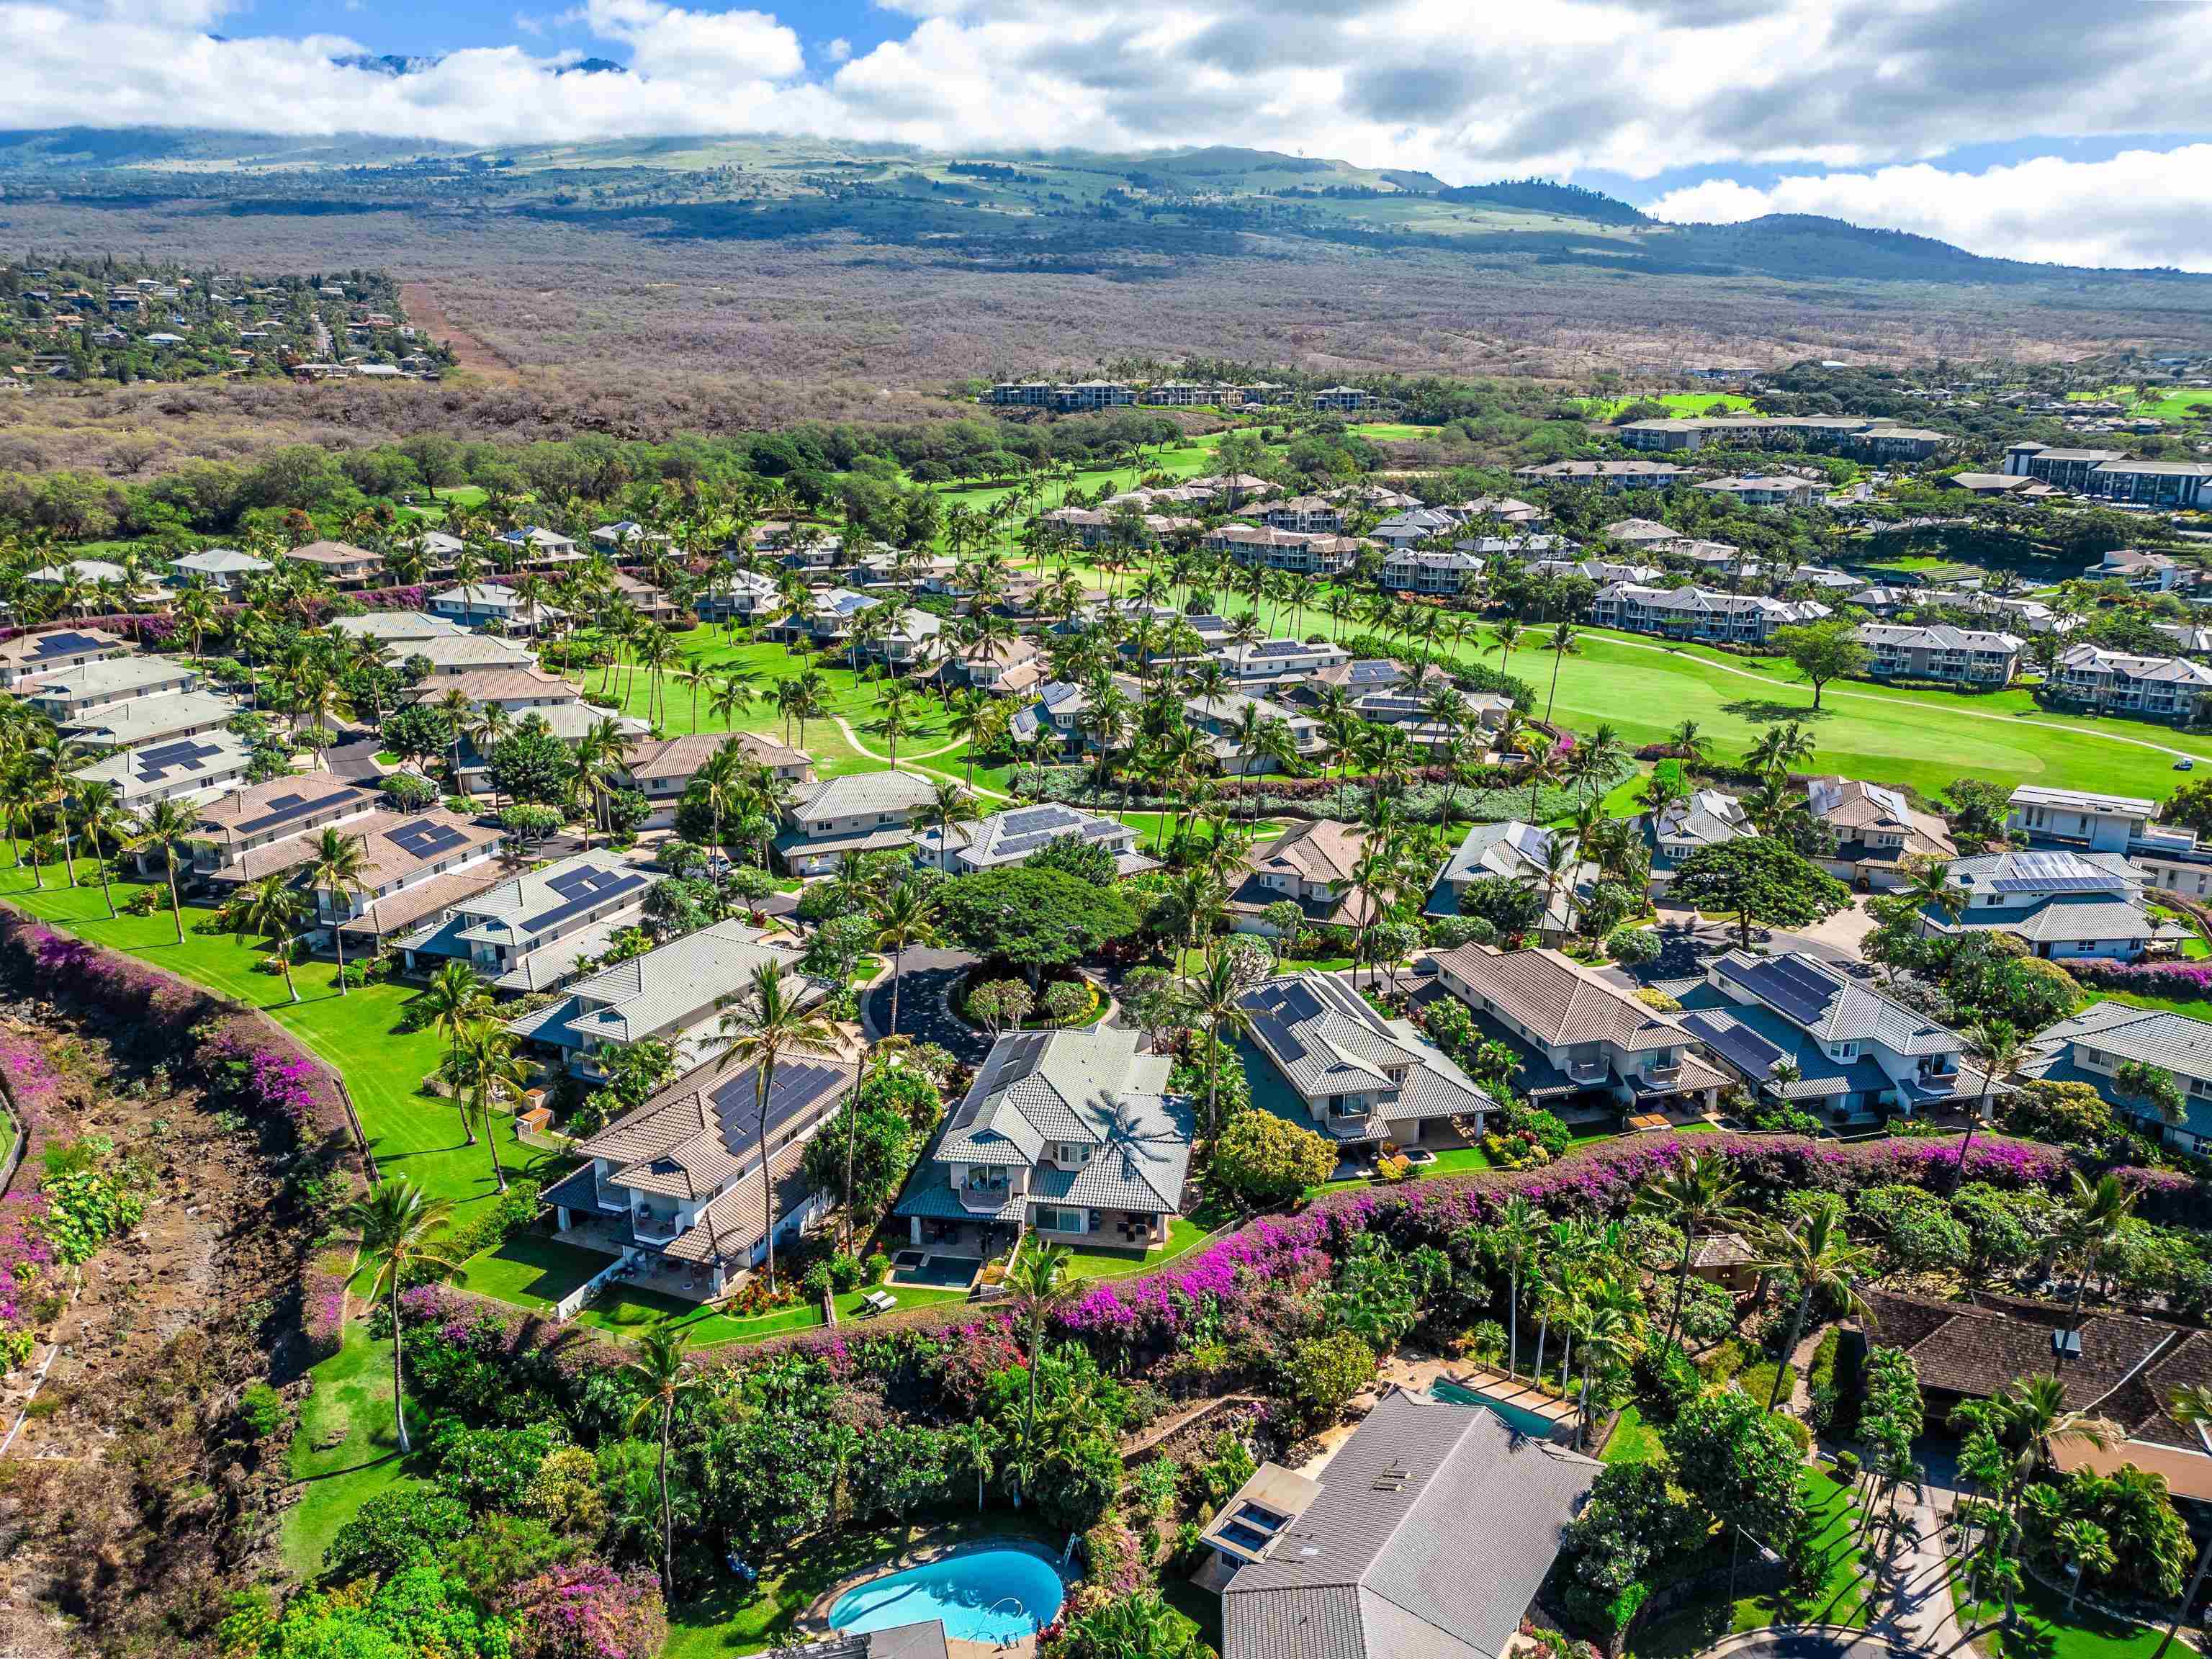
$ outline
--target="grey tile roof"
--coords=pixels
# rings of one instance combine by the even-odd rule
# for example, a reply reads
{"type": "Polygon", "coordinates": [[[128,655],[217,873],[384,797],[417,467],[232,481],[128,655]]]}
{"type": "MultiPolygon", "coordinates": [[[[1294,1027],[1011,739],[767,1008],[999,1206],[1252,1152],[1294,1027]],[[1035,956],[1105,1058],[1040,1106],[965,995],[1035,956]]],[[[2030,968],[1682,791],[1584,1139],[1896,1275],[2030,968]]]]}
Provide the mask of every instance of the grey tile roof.
{"type": "Polygon", "coordinates": [[[1398,1100],[1379,1108],[1377,1116],[1392,1121],[1488,1111],[1496,1103],[1406,1023],[1388,1023],[1339,975],[1309,970],[1271,980],[1239,996],[1255,1041],[1297,1091],[1310,1100],[1337,1094],[1376,1093],[1391,1089],[1390,1072],[1403,1073],[1398,1100]]]}
{"type": "Polygon", "coordinates": [[[1681,1024],[1670,1015],[1651,1009],[1614,984],[1550,949],[1498,951],[1465,945],[1437,958],[1439,969],[1481,995],[1490,1006],[1550,1046],[1607,1042],[1630,1052],[1685,1042],[1688,1037],[1681,1024]]]}
{"type": "Polygon", "coordinates": [[[1037,1185],[1030,1195],[1157,1211],[1179,1210],[1189,1158],[1192,1127],[1187,1110],[1164,1097],[1170,1062],[1166,1056],[1139,1054],[1137,1032],[1103,1026],[1010,1034],[1000,1036],[964,1098],[948,1122],[933,1158],[939,1163],[1034,1167],[1037,1185]],[[1060,1142],[1095,1147],[1091,1161],[1079,1170],[1060,1170],[1048,1161],[1049,1149],[1060,1142]]]}
{"type": "Polygon", "coordinates": [[[1279,1534],[1266,1559],[1242,1566],[1224,1590],[1224,1659],[1497,1659],[1556,1557],[1563,1532],[1584,1502],[1601,1466],[1550,1443],[1519,1436],[1490,1409],[1434,1401],[1395,1390],[1382,1399],[1322,1472],[1321,1494],[1279,1534]]]}
{"type": "Polygon", "coordinates": [[[2115,1002],[2094,1002],[2076,1014],[2045,1029],[2033,1039],[2036,1049],[2052,1054],[2081,1045],[2168,1071],[2181,1077],[2212,1080],[2212,1024],[2166,1010],[2136,1009],[2115,1002]]]}
{"type": "Polygon", "coordinates": [[[1961,1042],[1955,1034],[1820,957],[1796,951],[1762,957],[1732,950],[1711,964],[1712,977],[1723,987],[1741,990],[1822,1042],[1873,1041],[1900,1056],[1959,1052],[1961,1042]]]}
{"type": "Polygon", "coordinates": [[[1942,933],[1990,931],[2008,933],[2035,945],[2129,940],[2148,942],[2159,934],[2159,926],[2141,905],[2121,899],[2084,894],[2053,896],[2019,904],[1970,908],[1953,919],[1931,904],[1921,914],[1932,928],[1942,933]]]}
{"type": "MultiPolygon", "coordinates": [[[[574,1047],[592,1039],[622,1043],[653,1036],[726,996],[744,992],[759,965],[773,962],[793,975],[799,953],[765,943],[760,932],[735,921],[725,921],[672,941],[641,957],[610,967],[576,985],[563,1003],[510,1024],[509,1030],[574,1047]]],[[[813,994],[823,989],[817,981],[802,981],[813,994]]]]}
{"type": "Polygon", "coordinates": [[[933,795],[933,782],[920,775],[898,769],[847,775],[798,787],[786,815],[797,822],[870,814],[918,812],[928,805],[933,795]]]}

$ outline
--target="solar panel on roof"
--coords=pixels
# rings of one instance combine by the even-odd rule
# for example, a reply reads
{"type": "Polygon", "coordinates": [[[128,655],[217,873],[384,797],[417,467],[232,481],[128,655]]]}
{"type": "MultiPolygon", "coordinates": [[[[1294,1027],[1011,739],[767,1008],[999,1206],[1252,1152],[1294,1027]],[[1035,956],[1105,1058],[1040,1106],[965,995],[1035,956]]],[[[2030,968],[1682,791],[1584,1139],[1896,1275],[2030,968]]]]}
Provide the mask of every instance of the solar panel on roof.
{"type": "Polygon", "coordinates": [[[366,792],[348,787],[313,798],[295,791],[270,798],[266,811],[258,817],[242,821],[236,826],[240,834],[251,834],[290,823],[327,807],[337,806],[368,799],[366,792]]]}
{"type": "Polygon", "coordinates": [[[40,635],[31,656],[30,660],[39,660],[53,656],[75,654],[106,648],[108,642],[72,631],[40,635]]]}
{"type": "Polygon", "coordinates": [[[425,860],[467,843],[469,837],[464,830],[448,823],[417,821],[402,824],[388,832],[387,838],[402,851],[416,860],[425,860]]]}
{"type": "Polygon", "coordinates": [[[144,781],[160,782],[173,773],[198,773],[206,769],[205,763],[222,754],[222,746],[187,738],[158,745],[137,751],[136,767],[144,781]]]}
{"type": "Polygon", "coordinates": [[[1830,979],[1802,961],[1787,957],[1758,961],[1741,977],[1744,983],[1770,1006],[1795,1022],[1808,1026],[1818,1023],[1834,1000],[1839,988],[1830,979]]]}
{"type": "Polygon", "coordinates": [[[1683,1014],[1682,1024],[1698,1038],[1753,1079],[1765,1079],[1774,1063],[1784,1056],[1784,1051],[1748,1027],[1730,1020],[1724,1024],[1705,1013],[1683,1014]]]}
{"type": "MultiPolygon", "coordinates": [[[[769,1129],[771,1139],[793,1118],[804,1115],[842,1084],[843,1074],[837,1067],[817,1062],[784,1063],[777,1066],[769,1100],[769,1129]]],[[[761,1139],[757,1088],[758,1069],[755,1066],[715,1087],[710,1097],[719,1118],[725,1143],[733,1156],[743,1158],[757,1148],[761,1139]]]]}
{"type": "Polygon", "coordinates": [[[570,917],[633,892],[647,884],[647,878],[639,872],[583,869],[550,878],[545,884],[563,900],[559,905],[526,919],[521,925],[523,933],[536,933],[565,921],[570,917]]]}

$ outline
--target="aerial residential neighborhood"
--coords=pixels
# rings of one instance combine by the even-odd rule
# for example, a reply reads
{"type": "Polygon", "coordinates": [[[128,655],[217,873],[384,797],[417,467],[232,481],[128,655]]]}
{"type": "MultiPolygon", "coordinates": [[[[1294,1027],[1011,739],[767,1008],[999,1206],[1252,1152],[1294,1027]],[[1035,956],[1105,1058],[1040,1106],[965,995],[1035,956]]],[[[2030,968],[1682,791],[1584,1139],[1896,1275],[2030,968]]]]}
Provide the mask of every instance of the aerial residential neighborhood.
{"type": "Polygon", "coordinates": [[[0,0],[17,115],[0,143],[0,1656],[80,1659],[2182,1659],[2212,1643],[2212,298],[2203,7],[1400,7],[699,6],[49,8],[0,0]]]}

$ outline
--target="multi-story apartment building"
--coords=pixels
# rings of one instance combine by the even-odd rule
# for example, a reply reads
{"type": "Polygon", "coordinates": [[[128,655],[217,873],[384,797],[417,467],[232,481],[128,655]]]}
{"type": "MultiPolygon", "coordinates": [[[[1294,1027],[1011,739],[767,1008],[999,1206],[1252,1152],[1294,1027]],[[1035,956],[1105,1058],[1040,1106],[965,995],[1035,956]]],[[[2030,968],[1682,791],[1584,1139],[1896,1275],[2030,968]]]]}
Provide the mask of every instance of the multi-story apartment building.
{"type": "Polygon", "coordinates": [[[1206,735],[1210,749],[1224,773],[1235,775],[1261,775],[1281,769],[1281,762],[1267,753],[1247,749],[1240,737],[1247,708],[1256,710],[1262,724],[1281,724],[1297,758],[1308,758],[1320,752],[1326,738],[1318,721],[1273,702],[1232,691],[1215,696],[1186,698],[1183,707],[1187,721],[1206,735]]]}
{"type": "Polygon", "coordinates": [[[1309,401],[1315,409],[1351,412],[1367,408],[1374,400],[1371,393],[1362,388],[1340,385],[1320,389],[1311,393],[1309,401]]]}
{"type": "Polygon", "coordinates": [[[784,828],[775,840],[776,851],[792,874],[802,877],[830,873],[849,855],[910,847],[915,840],[915,820],[933,799],[933,785],[923,775],[897,770],[841,776],[802,786],[783,810],[784,828]]]}
{"type": "Polygon", "coordinates": [[[1876,623],[1860,626],[1856,637],[1869,650],[1866,673],[1875,678],[1907,678],[1980,686],[2002,686],[2009,683],[2017,671],[2023,641],[2014,635],[1941,625],[1923,627],[1876,623]]]}
{"type": "Polygon", "coordinates": [[[1813,621],[1830,614],[1828,607],[1814,601],[1786,601],[1763,596],[1729,593],[1693,586],[1668,590],[1620,582],[1600,590],[1593,600],[1592,621],[1597,624],[1668,637],[1719,643],[1765,644],[1778,629],[1813,621]]]}
{"type": "Polygon", "coordinates": [[[21,635],[0,644],[0,689],[15,690],[27,680],[70,671],[127,654],[131,648],[122,638],[96,629],[58,629],[40,633],[21,635]]]}
{"type": "Polygon", "coordinates": [[[1095,380],[1054,386],[1049,394],[1048,407],[1061,412],[1079,412],[1133,405],[1136,401],[1136,391],[1125,384],[1101,380],[1095,380]]]}
{"type": "Polygon", "coordinates": [[[1240,686],[1269,685],[1285,680],[1297,680],[1349,661],[1350,654],[1344,647],[1326,640],[1310,642],[1291,639],[1268,639],[1245,644],[1231,643],[1218,647],[1212,654],[1226,665],[1240,686]]]}
{"type": "Polygon", "coordinates": [[[2185,723],[2195,718],[2201,703],[2212,688],[2212,667],[2182,658],[2137,656],[2082,642],[2068,647],[2059,657],[2046,681],[2046,694],[2057,701],[2088,707],[2100,712],[2129,713],[2185,723]]]}
{"type": "Polygon", "coordinates": [[[1670,487],[1689,475],[1677,464],[1639,459],[1622,460],[1563,460],[1515,469],[1515,478],[1533,483],[1575,484],[1599,487],[1609,495],[1633,489],[1670,487]]]}
{"type": "Polygon", "coordinates": [[[2057,487],[2121,503],[2172,508],[2196,508],[2212,504],[2212,461],[2199,459],[2172,461],[2132,459],[2116,451],[2053,447],[2024,441],[2008,447],[2005,471],[2011,475],[2032,477],[2057,487]]]}
{"type": "Polygon", "coordinates": [[[1727,495],[1740,505],[1753,507],[1804,507],[1813,505],[1826,489],[1810,479],[1790,474],[1734,476],[1698,483],[1694,488],[1710,493],[1727,495]]]}
{"type": "Polygon", "coordinates": [[[1344,514],[1339,504],[1323,497],[1310,495],[1252,504],[1239,509],[1236,516],[1257,521],[1273,529],[1335,535],[1344,530],[1344,514]]]}
{"type": "Polygon", "coordinates": [[[1731,416],[1654,419],[1632,422],[1615,434],[1626,447],[1650,452],[1695,452],[1707,439],[1735,446],[1757,445],[1828,450],[1848,450],[1882,460],[1924,460],[1953,441],[1945,434],[1899,427],[1877,416],[1731,416]]]}
{"type": "Polygon", "coordinates": [[[1310,532],[1242,524],[1221,526],[1206,534],[1201,544],[1207,550],[1225,553],[1241,565],[1257,564],[1303,574],[1336,575],[1351,568],[1368,544],[1359,539],[1327,532],[1310,532]]]}
{"type": "Polygon", "coordinates": [[[38,678],[17,688],[18,693],[33,709],[64,724],[143,698],[163,696],[192,691],[200,684],[199,672],[187,664],[159,656],[122,655],[88,660],[75,667],[40,671],[38,678]]]}
{"type": "MultiPolygon", "coordinates": [[[[364,825],[373,818],[382,818],[383,795],[376,790],[325,775],[319,777],[287,775],[235,791],[203,807],[190,842],[189,872],[193,878],[227,885],[305,862],[315,833],[328,826],[364,825]]],[[[159,859],[141,859],[141,868],[156,868],[159,859]]],[[[401,815],[390,814],[390,822],[398,823],[401,815]]]]}
{"type": "Polygon", "coordinates": [[[1419,551],[1408,548],[1391,553],[1378,572],[1378,583],[1388,591],[1455,598],[1468,592],[1486,567],[1484,559],[1472,552],[1461,550],[1419,551]]]}
{"type": "Polygon", "coordinates": [[[463,961],[500,990],[521,994],[551,989],[587,958],[603,952],[618,931],[641,920],[643,902],[659,879],[611,851],[589,851],[521,874],[446,906],[395,942],[408,973],[429,974],[447,961],[463,961]]]}

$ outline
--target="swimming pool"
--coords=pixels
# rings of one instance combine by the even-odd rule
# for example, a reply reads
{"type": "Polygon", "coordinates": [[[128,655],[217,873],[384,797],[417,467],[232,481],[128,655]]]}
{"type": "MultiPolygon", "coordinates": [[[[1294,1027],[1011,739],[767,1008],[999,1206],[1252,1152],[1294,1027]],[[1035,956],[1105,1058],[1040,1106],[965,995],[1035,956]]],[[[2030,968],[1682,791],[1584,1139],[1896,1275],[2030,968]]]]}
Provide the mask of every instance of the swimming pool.
{"type": "Polygon", "coordinates": [[[1442,1402],[1486,1406],[1516,1431],[1529,1437],[1546,1439],[1553,1438],[1557,1426],[1551,1419],[1535,1412],[1450,1381],[1440,1380],[1431,1385],[1431,1395],[1442,1402]]]}
{"type": "Polygon", "coordinates": [[[941,1620],[948,1638],[994,1644],[1031,1635],[1058,1614],[1065,1590],[1056,1567],[1042,1553],[1009,1545],[969,1551],[871,1580],[840,1595],[829,1612],[828,1623],[838,1630],[858,1633],[934,1620],[941,1620]]]}

